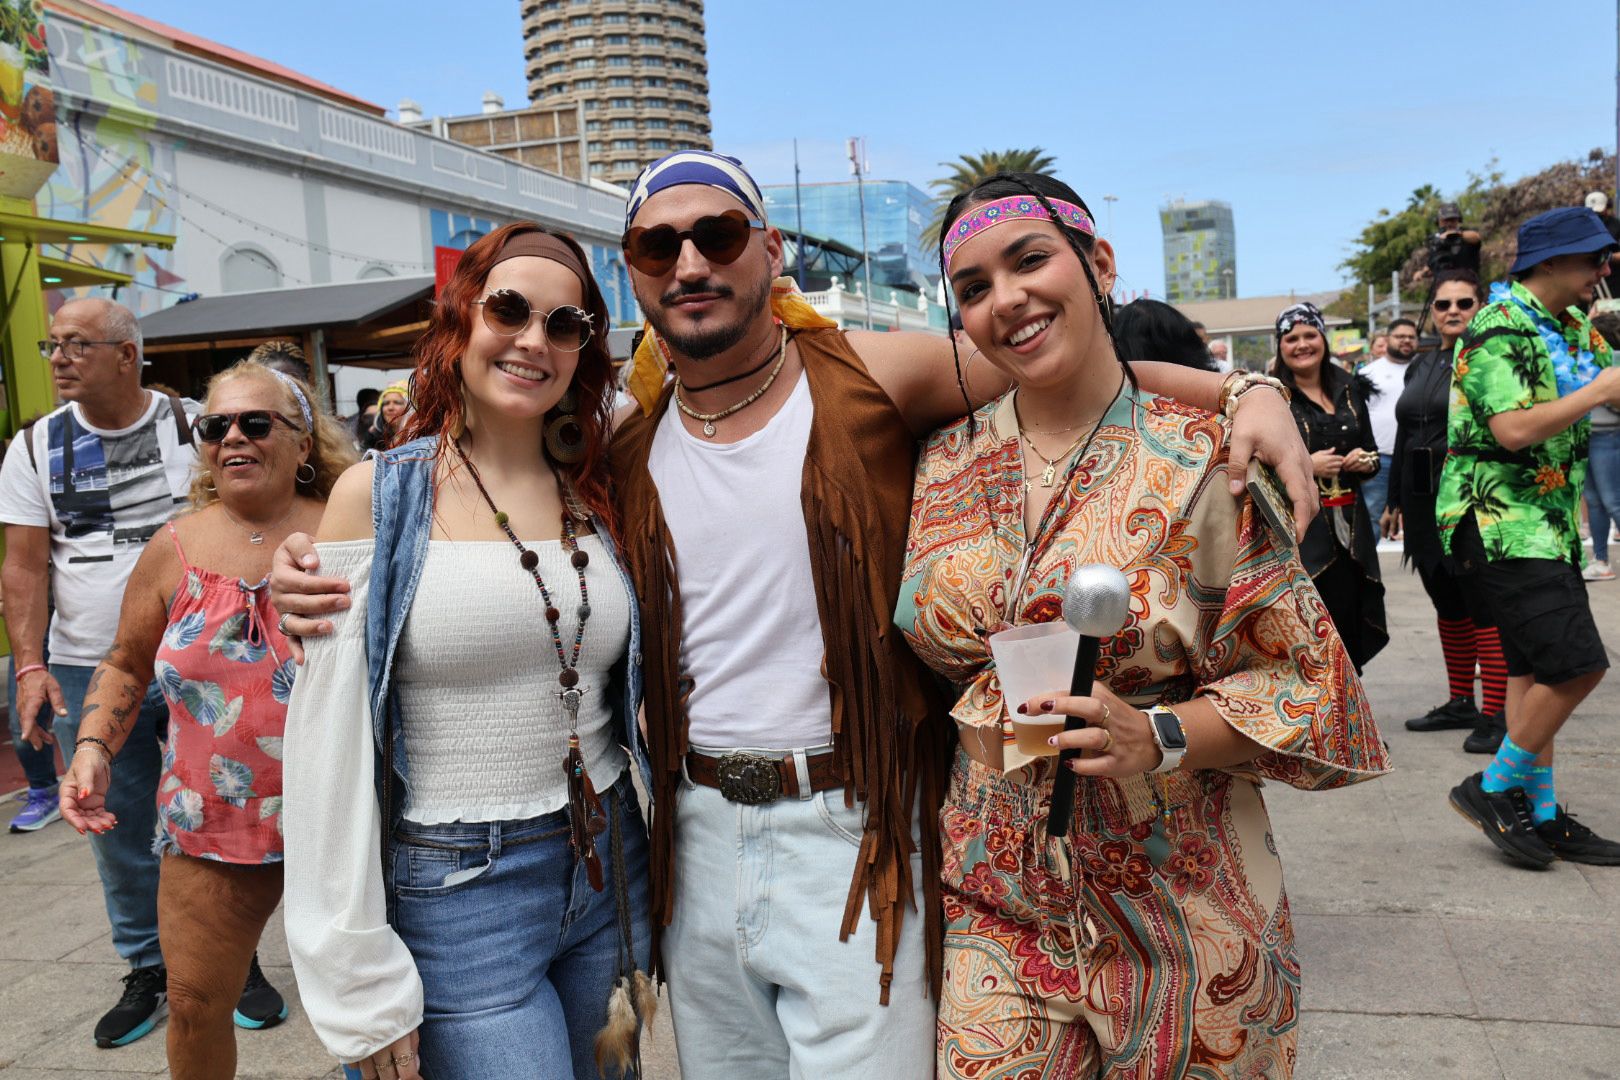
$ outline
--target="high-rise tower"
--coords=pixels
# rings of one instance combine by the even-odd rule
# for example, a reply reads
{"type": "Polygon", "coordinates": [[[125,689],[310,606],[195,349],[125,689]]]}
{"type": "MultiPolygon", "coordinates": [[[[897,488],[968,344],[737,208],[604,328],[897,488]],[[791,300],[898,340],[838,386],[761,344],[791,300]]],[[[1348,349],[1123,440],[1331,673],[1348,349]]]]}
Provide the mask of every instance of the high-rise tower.
{"type": "Polygon", "coordinates": [[[584,110],[589,177],[627,185],[645,164],[674,149],[711,149],[705,31],[702,0],[521,0],[526,68],[530,102],[549,105],[578,101],[584,110]]]}
{"type": "Polygon", "coordinates": [[[1172,303],[1233,298],[1237,296],[1234,219],[1230,204],[1216,199],[1193,202],[1178,200],[1160,208],[1163,237],[1166,299],[1172,303]]]}

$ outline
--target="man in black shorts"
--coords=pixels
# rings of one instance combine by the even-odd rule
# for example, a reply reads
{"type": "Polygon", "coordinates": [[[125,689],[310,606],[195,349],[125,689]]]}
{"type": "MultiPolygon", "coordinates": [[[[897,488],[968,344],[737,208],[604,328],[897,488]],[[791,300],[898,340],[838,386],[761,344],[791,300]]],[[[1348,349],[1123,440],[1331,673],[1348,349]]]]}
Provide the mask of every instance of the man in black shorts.
{"type": "Polygon", "coordinates": [[[1494,289],[1491,301],[1471,322],[1456,345],[1448,429],[1449,449],[1438,496],[1437,523],[1447,551],[1487,598],[1500,629],[1508,674],[1507,735],[1489,766],[1452,789],[1450,803],[1511,859],[1541,869],[1558,860],[1620,866],[1620,844],[1600,838],[1556,802],[1552,761],[1554,737],[1579,704],[1596,688],[1609,664],[1582,580],[1578,505],[1586,470],[1591,408],[1620,400],[1620,369],[1611,367],[1611,351],[1582,310],[1608,270],[1614,241],[1598,217],[1587,208],[1565,208],[1538,215],[1521,226],[1511,285],[1494,289]]]}

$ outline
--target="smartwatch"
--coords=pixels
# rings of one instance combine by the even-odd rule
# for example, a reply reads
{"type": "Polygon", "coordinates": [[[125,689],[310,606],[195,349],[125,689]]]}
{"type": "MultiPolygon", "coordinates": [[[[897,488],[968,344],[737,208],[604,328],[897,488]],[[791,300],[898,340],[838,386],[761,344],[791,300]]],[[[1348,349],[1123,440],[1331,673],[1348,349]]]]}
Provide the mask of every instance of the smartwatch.
{"type": "Polygon", "coordinates": [[[1158,766],[1150,771],[1155,774],[1170,773],[1178,768],[1186,751],[1187,741],[1181,720],[1173,710],[1164,706],[1154,706],[1146,711],[1153,740],[1162,753],[1162,759],[1158,766]]]}

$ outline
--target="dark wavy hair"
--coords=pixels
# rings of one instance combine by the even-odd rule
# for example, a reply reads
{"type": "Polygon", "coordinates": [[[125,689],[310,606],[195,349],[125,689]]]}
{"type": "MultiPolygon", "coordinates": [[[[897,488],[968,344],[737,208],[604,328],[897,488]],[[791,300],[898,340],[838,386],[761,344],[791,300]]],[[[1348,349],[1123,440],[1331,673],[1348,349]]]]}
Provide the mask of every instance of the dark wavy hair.
{"type": "MultiPolygon", "coordinates": [[[[1331,398],[1335,398],[1345,384],[1352,382],[1353,376],[1334,363],[1327,334],[1322,329],[1314,327],[1322,343],[1322,356],[1319,376],[1325,393],[1331,398]]],[[[1282,357],[1282,334],[1277,334],[1274,356],[1268,373],[1282,381],[1292,392],[1297,386],[1295,374],[1282,357]]],[[[1369,381],[1364,386],[1371,387],[1369,381]]]]}
{"type": "MultiPolygon", "coordinates": [[[[1030,196],[1039,201],[1081,263],[1094,297],[1098,298],[1099,313],[1116,356],[1133,388],[1138,385],[1130,364],[1122,358],[1115,340],[1112,300],[1100,289],[1090,257],[1096,243],[1095,237],[1068,226],[1051,205],[1050,199],[1068,201],[1080,207],[1094,220],[1094,216],[1082,197],[1066,184],[1048,175],[1036,173],[1004,172],[993,175],[951,199],[943,216],[938,245],[938,259],[949,317],[952,296],[944,256],[945,243],[957,221],[966,211],[979,204],[1013,196],[1030,196]]],[[[970,416],[975,410],[963,378],[961,361],[954,334],[950,336],[956,367],[957,383],[970,416]]]]}
{"type": "Polygon", "coordinates": [[[411,412],[406,416],[398,441],[438,435],[440,456],[465,428],[461,359],[472,336],[472,309],[502,249],[510,238],[532,232],[552,234],[574,252],[584,270],[584,307],[598,330],[578,353],[578,363],[571,385],[578,402],[575,412],[584,438],[584,455],[576,464],[565,464],[546,458],[561,477],[567,478],[585,507],[616,532],[607,461],[613,405],[613,372],[606,340],[609,317],[604,298],[589,269],[589,261],[577,242],[565,234],[552,233],[533,222],[516,222],[500,227],[467,248],[435,305],[429,326],[414,346],[416,364],[411,379],[411,412]]]}
{"type": "Polygon", "coordinates": [[[1162,361],[1207,371],[1218,370],[1197,330],[1198,326],[1169,304],[1145,297],[1120,307],[1114,316],[1115,348],[1126,363],[1137,361],[1162,361]]]}

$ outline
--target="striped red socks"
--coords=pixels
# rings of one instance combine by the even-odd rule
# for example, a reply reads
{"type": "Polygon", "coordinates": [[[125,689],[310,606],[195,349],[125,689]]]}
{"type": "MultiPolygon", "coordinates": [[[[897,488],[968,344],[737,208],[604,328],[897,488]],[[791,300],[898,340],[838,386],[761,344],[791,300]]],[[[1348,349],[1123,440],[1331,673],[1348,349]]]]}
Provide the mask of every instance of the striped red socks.
{"type": "Polygon", "coordinates": [[[1474,676],[1476,656],[1476,629],[1471,619],[1453,620],[1441,618],[1438,622],[1439,632],[1450,689],[1448,694],[1452,699],[1465,698],[1471,702],[1474,698],[1474,676]]]}
{"type": "Polygon", "coordinates": [[[1480,672],[1480,680],[1482,701],[1481,712],[1486,715],[1504,715],[1507,673],[1498,629],[1494,626],[1475,626],[1474,628],[1474,639],[1480,672]]]}

